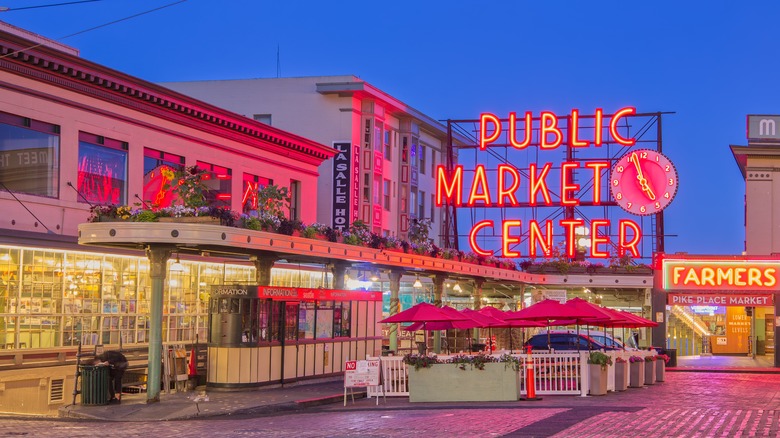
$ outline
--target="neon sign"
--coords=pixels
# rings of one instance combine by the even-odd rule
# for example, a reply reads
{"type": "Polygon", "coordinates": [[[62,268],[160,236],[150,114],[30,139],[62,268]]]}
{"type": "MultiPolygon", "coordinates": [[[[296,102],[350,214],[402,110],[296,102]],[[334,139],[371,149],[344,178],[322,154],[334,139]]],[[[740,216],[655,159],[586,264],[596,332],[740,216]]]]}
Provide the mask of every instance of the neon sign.
{"type": "Polygon", "coordinates": [[[680,260],[664,259],[661,264],[663,280],[663,286],[665,290],[695,290],[718,291],[771,291],[780,290],[780,285],[778,281],[780,274],[780,261],[756,260],[730,260],[726,261],[712,260],[680,260]]]}
{"type": "MultiPolygon", "coordinates": [[[[474,207],[533,207],[538,206],[555,207],[597,206],[602,204],[602,183],[610,166],[607,160],[594,160],[585,162],[571,161],[561,163],[559,174],[555,175],[553,163],[530,163],[527,169],[520,169],[512,165],[502,164],[497,167],[494,178],[489,178],[487,169],[481,163],[475,166],[473,179],[469,184],[464,182],[464,167],[458,164],[450,171],[443,165],[437,166],[436,177],[435,202],[437,206],[448,205],[474,207]],[[582,188],[573,175],[575,171],[592,179],[591,194],[584,199],[578,196],[582,188]],[[553,186],[558,189],[558,194],[554,196],[553,186]]],[[[564,145],[574,148],[600,147],[610,140],[626,147],[636,145],[636,138],[623,136],[618,128],[624,118],[637,114],[634,107],[625,107],[608,117],[601,109],[596,109],[595,114],[586,118],[594,120],[590,138],[586,138],[580,131],[582,115],[575,108],[568,116],[560,117],[550,112],[541,112],[537,118],[529,111],[520,117],[514,112],[509,113],[508,128],[504,129],[506,123],[494,114],[484,113],[480,115],[478,149],[483,151],[490,147],[503,146],[521,150],[537,145],[540,151],[549,151],[564,145]],[[567,121],[565,133],[561,122],[562,118],[567,121]],[[533,132],[538,132],[537,142],[533,141],[533,132]]],[[[493,256],[495,251],[481,248],[477,240],[480,233],[500,230],[502,256],[512,258],[528,256],[552,257],[553,228],[563,229],[566,256],[574,258],[577,246],[576,229],[585,225],[583,219],[537,220],[522,221],[515,219],[507,219],[497,223],[492,220],[483,220],[474,224],[467,236],[472,252],[482,256],[493,256]],[[514,249],[522,241],[527,241],[527,254],[514,249]]],[[[616,241],[612,241],[607,231],[612,225],[609,219],[590,220],[589,238],[590,242],[589,258],[609,258],[608,247],[612,244],[617,247],[619,257],[629,254],[633,257],[640,257],[638,246],[642,238],[642,230],[635,221],[628,219],[618,220],[616,241]]],[[[659,202],[656,212],[666,206],[659,202]]]]}

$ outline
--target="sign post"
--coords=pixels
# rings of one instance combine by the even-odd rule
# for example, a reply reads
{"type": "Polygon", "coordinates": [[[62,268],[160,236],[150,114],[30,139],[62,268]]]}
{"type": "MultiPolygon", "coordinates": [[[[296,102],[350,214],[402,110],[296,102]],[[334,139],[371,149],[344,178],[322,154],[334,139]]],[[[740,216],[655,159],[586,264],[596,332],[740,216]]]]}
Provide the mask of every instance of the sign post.
{"type": "MultiPolygon", "coordinates": [[[[354,394],[351,388],[360,387],[364,388],[373,387],[380,387],[383,397],[386,396],[382,384],[380,358],[367,360],[351,361],[345,361],[344,399],[344,406],[346,406],[347,400],[347,388],[349,388],[352,396],[352,401],[354,404],[354,394]]],[[[376,402],[378,406],[378,395],[376,402]]]]}

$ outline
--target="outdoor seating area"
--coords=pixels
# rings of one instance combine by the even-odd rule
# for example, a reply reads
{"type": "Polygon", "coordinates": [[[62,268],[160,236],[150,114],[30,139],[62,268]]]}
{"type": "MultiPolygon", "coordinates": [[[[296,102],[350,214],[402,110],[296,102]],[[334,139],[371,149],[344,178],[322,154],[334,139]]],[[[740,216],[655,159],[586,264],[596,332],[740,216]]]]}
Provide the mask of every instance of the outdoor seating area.
{"type": "MultiPolygon", "coordinates": [[[[369,388],[369,395],[409,396],[411,401],[494,401],[519,400],[523,394],[530,398],[540,395],[604,395],[610,392],[651,385],[664,380],[666,362],[670,359],[652,349],[640,350],[612,341],[611,346],[598,350],[589,345],[569,350],[555,351],[548,342],[546,350],[538,350],[528,345],[526,352],[506,350],[483,352],[472,349],[456,354],[438,354],[429,351],[425,343],[418,343],[418,352],[399,356],[381,356],[381,365],[387,370],[383,375],[395,375],[394,381],[383,383],[383,387],[369,388]]],[[[462,310],[422,303],[384,319],[381,323],[413,323],[405,329],[426,331],[458,329],[514,327],[533,328],[560,326],[596,326],[604,329],[650,327],[656,323],[632,314],[600,307],[584,300],[575,298],[563,304],[553,300],[545,300],[516,312],[503,312],[490,306],[478,311],[468,309],[462,310]]],[[[551,336],[548,329],[545,336],[551,336]]]]}

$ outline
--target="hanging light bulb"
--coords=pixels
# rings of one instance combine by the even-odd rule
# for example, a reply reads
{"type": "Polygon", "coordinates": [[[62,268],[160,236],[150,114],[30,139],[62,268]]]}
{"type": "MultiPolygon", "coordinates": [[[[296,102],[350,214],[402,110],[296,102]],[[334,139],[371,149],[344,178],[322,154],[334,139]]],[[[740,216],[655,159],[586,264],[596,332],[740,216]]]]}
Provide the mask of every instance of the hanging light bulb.
{"type": "Polygon", "coordinates": [[[422,288],[422,284],[420,280],[418,275],[417,274],[416,279],[413,285],[414,288],[422,288]]]}
{"type": "Polygon", "coordinates": [[[462,289],[457,281],[452,289],[457,292],[461,292],[462,290],[462,289]]]}
{"type": "Polygon", "coordinates": [[[185,270],[184,266],[181,264],[180,259],[178,253],[175,262],[171,264],[170,268],[170,272],[184,272],[185,270]]]}

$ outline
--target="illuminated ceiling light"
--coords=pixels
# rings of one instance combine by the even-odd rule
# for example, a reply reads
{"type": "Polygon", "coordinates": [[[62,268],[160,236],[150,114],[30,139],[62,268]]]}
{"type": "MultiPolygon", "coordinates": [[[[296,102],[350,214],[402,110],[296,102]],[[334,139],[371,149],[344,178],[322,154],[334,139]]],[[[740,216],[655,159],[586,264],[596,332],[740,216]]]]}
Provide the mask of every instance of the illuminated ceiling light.
{"type": "Polygon", "coordinates": [[[422,288],[422,284],[419,278],[419,276],[416,276],[416,279],[413,285],[414,288],[422,288]]]}
{"type": "Polygon", "coordinates": [[[0,261],[5,262],[9,262],[11,261],[11,257],[9,253],[5,253],[1,255],[0,256],[0,261]]]}
{"type": "Polygon", "coordinates": [[[457,292],[461,292],[462,290],[462,289],[459,284],[459,283],[456,282],[453,288],[453,290],[457,292]]]}
{"type": "Polygon", "coordinates": [[[374,282],[380,281],[379,280],[379,276],[377,274],[373,273],[370,278],[371,281],[374,282]]]}
{"type": "Polygon", "coordinates": [[[178,253],[175,262],[171,264],[170,268],[170,272],[184,272],[185,270],[184,266],[181,264],[180,259],[178,253]]]}

